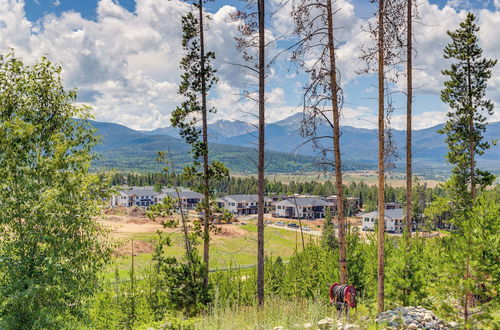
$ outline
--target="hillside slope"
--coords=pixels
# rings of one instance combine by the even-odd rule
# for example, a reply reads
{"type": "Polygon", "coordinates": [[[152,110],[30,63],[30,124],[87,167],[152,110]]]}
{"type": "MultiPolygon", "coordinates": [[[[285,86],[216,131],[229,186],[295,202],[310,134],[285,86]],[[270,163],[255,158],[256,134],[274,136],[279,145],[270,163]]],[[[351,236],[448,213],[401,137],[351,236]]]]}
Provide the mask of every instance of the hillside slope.
{"type": "MultiPolygon", "coordinates": [[[[114,169],[126,171],[158,171],[163,167],[156,162],[157,151],[169,151],[177,168],[181,168],[191,163],[192,159],[190,152],[191,147],[181,139],[165,135],[154,135],[136,131],[118,124],[90,121],[96,130],[96,134],[102,136],[102,143],[95,147],[95,151],[99,154],[99,158],[92,164],[95,169],[104,170],[114,169]]],[[[241,173],[254,173],[256,169],[257,152],[254,148],[231,145],[225,145],[210,142],[210,159],[222,161],[231,171],[241,173]]],[[[285,152],[269,151],[266,156],[267,171],[272,173],[296,172],[318,170],[315,166],[316,161],[313,157],[306,155],[295,155],[285,152]]],[[[365,168],[365,164],[353,164],[346,162],[345,167],[351,169],[365,168]]]]}

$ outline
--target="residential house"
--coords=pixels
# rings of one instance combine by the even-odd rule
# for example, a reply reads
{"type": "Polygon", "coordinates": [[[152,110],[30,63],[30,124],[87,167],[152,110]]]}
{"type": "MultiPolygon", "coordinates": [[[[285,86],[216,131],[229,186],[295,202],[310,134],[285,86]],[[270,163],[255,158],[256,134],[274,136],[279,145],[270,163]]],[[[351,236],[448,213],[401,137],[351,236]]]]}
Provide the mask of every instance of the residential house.
{"type": "Polygon", "coordinates": [[[167,188],[162,190],[162,194],[161,192],[158,196],[158,201],[156,202],[161,202],[167,195],[171,197],[176,200],[178,199],[183,208],[188,209],[195,209],[199,203],[203,200],[203,194],[196,192],[183,188],[179,188],[178,194],[175,188],[167,188]]]}
{"type": "Polygon", "coordinates": [[[317,197],[297,197],[289,197],[283,200],[274,202],[272,204],[272,213],[274,217],[293,218],[307,219],[311,220],[325,217],[325,213],[328,208],[333,215],[336,203],[317,197]]]}
{"type": "Polygon", "coordinates": [[[386,202],[385,204],[385,208],[388,209],[401,209],[402,207],[403,206],[399,203],[395,202],[386,202]]]}
{"type": "Polygon", "coordinates": [[[135,206],[147,207],[156,203],[155,198],[158,193],[154,191],[152,187],[133,187],[126,190],[119,191],[117,195],[112,196],[110,202],[111,206],[124,206],[128,207],[135,206]]]}
{"type": "MultiPolygon", "coordinates": [[[[359,198],[355,197],[345,197],[345,208],[344,208],[346,216],[352,216],[356,214],[359,211],[360,207],[360,202],[359,198]]],[[[333,214],[337,214],[337,199],[338,199],[337,195],[333,195],[325,198],[325,200],[331,202],[335,204],[332,215],[333,214]]]]}
{"type": "MultiPolygon", "coordinates": [[[[385,231],[392,233],[402,233],[405,228],[405,221],[404,210],[401,208],[397,208],[393,209],[385,209],[385,231]]],[[[374,211],[362,215],[362,229],[365,231],[374,231],[378,220],[378,211],[374,211]]],[[[412,231],[417,230],[418,228],[418,223],[414,222],[412,225],[412,231]]]]}
{"type": "MultiPolygon", "coordinates": [[[[147,207],[161,203],[163,199],[168,196],[178,200],[178,197],[175,189],[171,188],[166,188],[159,192],[155,191],[152,186],[146,186],[144,187],[133,187],[119,191],[116,195],[112,196],[110,200],[110,205],[113,207],[121,206],[128,207],[134,206],[147,207]]],[[[179,188],[180,202],[185,209],[193,209],[202,200],[203,196],[200,194],[184,188],[179,188]]]]}
{"type": "MultiPolygon", "coordinates": [[[[217,198],[217,203],[219,207],[227,209],[231,213],[240,215],[257,214],[258,210],[258,195],[254,194],[247,195],[229,195],[217,198]]],[[[266,214],[270,211],[272,199],[264,196],[264,208],[266,214]]]]}

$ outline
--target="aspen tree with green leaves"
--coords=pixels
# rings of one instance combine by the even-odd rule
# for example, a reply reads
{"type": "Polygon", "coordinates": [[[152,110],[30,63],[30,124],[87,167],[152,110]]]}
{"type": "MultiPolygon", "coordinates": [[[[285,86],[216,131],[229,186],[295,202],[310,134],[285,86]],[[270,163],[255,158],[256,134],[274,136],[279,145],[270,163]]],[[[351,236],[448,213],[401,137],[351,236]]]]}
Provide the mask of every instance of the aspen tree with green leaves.
{"type": "Polygon", "coordinates": [[[89,116],[89,107],[75,104],[76,91],[64,89],[61,77],[61,66],[53,64],[44,57],[31,66],[26,65],[12,54],[0,57],[0,278],[0,329],[53,329],[67,326],[83,318],[86,304],[96,291],[100,272],[109,261],[110,249],[103,229],[93,218],[99,214],[99,205],[106,195],[106,185],[97,174],[89,173],[90,163],[95,157],[91,151],[98,141],[91,124],[86,120],[89,116]]]}

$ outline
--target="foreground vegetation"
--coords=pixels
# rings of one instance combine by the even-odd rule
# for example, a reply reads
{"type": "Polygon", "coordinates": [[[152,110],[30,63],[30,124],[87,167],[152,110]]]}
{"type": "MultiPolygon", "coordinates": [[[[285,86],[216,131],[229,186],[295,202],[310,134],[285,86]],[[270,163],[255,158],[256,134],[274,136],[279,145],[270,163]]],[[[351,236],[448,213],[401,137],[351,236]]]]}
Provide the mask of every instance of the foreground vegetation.
{"type": "MultiPolygon", "coordinates": [[[[225,269],[236,266],[241,267],[254,267],[256,263],[256,255],[254,247],[256,240],[256,224],[248,224],[237,227],[246,234],[239,234],[213,238],[211,244],[210,257],[212,261],[210,269],[214,271],[218,269],[225,269]]],[[[276,228],[267,227],[265,231],[266,233],[267,255],[272,256],[281,256],[284,260],[288,260],[300,244],[297,232],[276,228]]],[[[117,256],[108,267],[105,278],[110,279],[115,279],[117,270],[120,280],[128,277],[132,262],[131,251],[130,247],[122,256],[117,256]]],[[[143,277],[147,271],[151,269],[153,264],[153,252],[136,254],[134,262],[135,270],[138,277],[143,277]]],[[[178,233],[168,234],[172,245],[165,249],[164,255],[172,257],[182,257],[184,252],[183,239],[182,234],[178,233]]],[[[118,244],[124,244],[128,247],[131,241],[138,243],[145,242],[155,247],[158,242],[158,234],[154,233],[136,233],[125,239],[118,239],[118,244]]]]}
{"type": "MultiPolygon", "coordinates": [[[[295,324],[313,323],[325,317],[335,318],[335,311],[328,303],[328,285],[338,281],[338,257],[335,237],[325,237],[326,233],[320,240],[309,240],[304,250],[300,246],[285,263],[281,257],[267,257],[265,264],[266,306],[262,310],[257,307],[256,296],[256,269],[241,269],[235,264],[224,271],[210,273],[210,303],[193,316],[189,309],[193,307],[176,308],[168,301],[175,298],[167,291],[160,290],[162,280],[156,272],[155,257],[149,271],[140,276],[129,269],[128,278],[117,281],[112,279],[104,282],[103,290],[90,305],[90,321],[93,327],[104,329],[159,327],[169,323],[172,327],[225,329],[240,328],[254,328],[260,324],[264,328],[279,326],[291,327],[295,324]]],[[[457,252],[449,249],[453,244],[454,235],[445,234],[441,236],[413,238],[411,246],[407,246],[403,237],[386,236],[386,303],[388,309],[398,306],[419,305],[428,308],[447,321],[461,321],[459,287],[453,284],[456,278],[452,257],[457,252]]],[[[374,327],[377,279],[376,246],[376,233],[370,234],[364,241],[357,231],[353,229],[348,234],[348,266],[350,270],[350,282],[358,289],[358,307],[353,313],[351,322],[367,328],[374,327]]],[[[495,197],[484,205],[492,210],[485,213],[480,236],[489,239],[481,243],[481,238],[475,245],[487,254],[470,257],[485,266],[496,264],[498,241],[496,234],[499,229],[500,210],[490,203],[500,204],[500,195],[495,191],[495,197]]],[[[497,293],[498,285],[496,278],[492,277],[481,285],[487,285],[477,292],[477,302],[473,308],[477,314],[472,323],[477,328],[494,328],[500,325],[499,315],[495,312],[499,305],[497,293]]],[[[164,255],[168,254],[170,247],[164,246],[164,255]]],[[[491,275],[496,272],[490,268],[491,275]]]]}

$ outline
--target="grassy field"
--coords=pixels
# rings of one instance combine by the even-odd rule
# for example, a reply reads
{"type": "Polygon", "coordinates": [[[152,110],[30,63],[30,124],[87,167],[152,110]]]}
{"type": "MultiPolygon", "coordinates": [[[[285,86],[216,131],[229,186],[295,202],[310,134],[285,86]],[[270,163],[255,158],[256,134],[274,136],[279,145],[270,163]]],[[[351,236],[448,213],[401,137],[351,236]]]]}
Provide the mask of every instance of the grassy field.
{"type": "MultiPolygon", "coordinates": [[[[237,234],[225,236],[223,235],[218,235],[213,238],[211,242],[210,259],[210,270],[229,268],[231,266],[252,266],[256,264],[257,229],[254,224],[236,226],[238,230],[237,234]]],[[[122,244],[126,244],[125,248],[121,249],[122,255],[114,258],[105,275],[108,279],[113,279],[117,269],[121,279],[127,277],[130,270],[132,262],[131,253],[131,241],[134,241],[135,254],[134,261],[136,274],[140,277],[151,268],[151,261],[153,253],[153,249],[157,240],[157,233],[134,233],[125,238],[118,239],[122,244]],[[144,252],[144,246],[146,246],[146,252],[144,252]],[[140,251],[142,246],[143,252],[140,251]]],[[[281,256],[285,261],[291,256],[297,247],[300,248],[301,242],[297,232],[287,230],[278,228],[265,228],[265,238],[266,254],[270,256],[281,256]]],[[[171,237],[172,245],[164,248],[165,255],[171,256],[182,257],[184,253],[182,235],[178,232],[174,233],[165,233],[171,237]]],[[[202,246],[200,241],[198,248],[202,253],[202,246]]],[[[310,239],[317,239],[315,236],[310,239]]]]}
{"type": "MultiPolygon", "coordinates": [[[[293,181],[298,182],[303,182],[316,181],[322,183],[326,181],[334,181],[333,175],[326,175],[322,173],[316,173],[306,172],[308,173],[288,174],[284,173],[276,174],[268,174],[267,179],[272,181],[274,180],[286,183],[293,181]]],[[[356,182],[358,183],[362,181],[369,185],[378,185],[378,177],[376,171],[348,171],[343,173],[343,183],[348,184],[352,182],[356,182]]],[[[406,184],[405,176],[400,173],[395,173],[387,176],[387,183],[394,187],[404,187],[406,184]]],[[[428,187],[433,188],[442,182],[442,181],[419,178],[419,182],[422,184],[426,183],[428,187]]],[[[240,177],[248,176],[243,174],[240,175],[236,174],[231,175],[235,177],[242,176],[240,177]]]]}
{"type": "MultiPolygon", "coordinates": [[[[295,329],[304,328],[319,329],[317,325],[319,321],[328,318],[332,319],[334,325],[332,329],[337,329],[337,323],[346,324],[346,320],[344,315],[338,315],[336,308],[329,305],[328,298],[316,301],[301,299],[290,299],[276,298],[267,300],[265,306],[261,308],[254,306],[220,309],[216,309],[201,318],[201,320],[194,326],[197,329],[272,329],[275,327],[283,327],[283,329],[295,329]]],[[[355,324],[362,327],[362,329],[378,329],[374,321],[376,309],[371,306],[366,306],[360,303],[357,308],[352,310],[349,324],[355,324]]]]}

